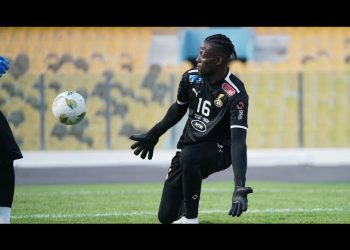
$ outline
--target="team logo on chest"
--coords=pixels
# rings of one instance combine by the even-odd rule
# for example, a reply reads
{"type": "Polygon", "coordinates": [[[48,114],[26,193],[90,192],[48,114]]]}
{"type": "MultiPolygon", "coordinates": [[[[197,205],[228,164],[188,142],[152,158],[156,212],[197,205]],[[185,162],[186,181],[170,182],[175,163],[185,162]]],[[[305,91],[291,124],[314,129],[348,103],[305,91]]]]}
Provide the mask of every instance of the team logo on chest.
{"type": "Polygon", "coordinates": [[[224,94],[219,94],[218,96],[214,101],[215,106],[220,107],[218,108],[222,107],[223,103],[222,99],[224,96],[224,94]]]}

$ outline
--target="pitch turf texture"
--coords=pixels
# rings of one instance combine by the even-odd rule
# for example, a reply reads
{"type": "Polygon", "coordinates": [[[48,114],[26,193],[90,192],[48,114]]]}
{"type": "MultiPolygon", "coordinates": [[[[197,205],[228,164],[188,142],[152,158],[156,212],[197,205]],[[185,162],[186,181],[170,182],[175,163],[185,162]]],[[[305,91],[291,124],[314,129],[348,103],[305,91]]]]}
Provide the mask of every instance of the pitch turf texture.
{"type": "MultiPolygon", "coordinates": [[[[38,186],[26,185],[16,186],[11,223],[45,223],[49,224],[68,223],[81,223],[98,224],[102,223],[127,224],[158,224],[157,213],[162,187],[162,183],[152,183],[152,184],[68,185],[42,185],[38,186]]],[[[254,188],[254,193],[249,195],[249,210],[239,218],[233,218],[227,215],[231,204],[232,191],[233,185],[229,182],[208,182],[203,182],[199,214],[200,223],[207,224],[215,223],[222,224],[234,224],[247,223],[251,224],[318,223],[350,223],[350,183],[293,183],[271,182],[249,182],[248,185],[254,188]]]]}

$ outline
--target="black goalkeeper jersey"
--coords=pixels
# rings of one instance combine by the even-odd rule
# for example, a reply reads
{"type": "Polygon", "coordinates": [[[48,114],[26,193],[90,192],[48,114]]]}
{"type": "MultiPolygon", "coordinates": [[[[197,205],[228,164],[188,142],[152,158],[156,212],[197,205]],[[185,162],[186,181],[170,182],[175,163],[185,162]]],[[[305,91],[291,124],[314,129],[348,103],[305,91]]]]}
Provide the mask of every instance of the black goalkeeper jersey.
{"type": "Polygon", "coordinates": [[[246,129],[248,128],[247,120],[248,116],[248,96],[242,81],[229,72],[225,78],[213,84],[208,83],[205,78],[200,76],[197,69],[190,69],[184,73],[180,82],[178,90],[177,101],[178,105],[188,105],[189,112],[188,119],[184,128],[183,133],[179,140],[177,147],[180,149],[187,145],[199,143],[205,141],[214,141],[227,146],[231,146],[231,129],[235,128],[246,129]]]}

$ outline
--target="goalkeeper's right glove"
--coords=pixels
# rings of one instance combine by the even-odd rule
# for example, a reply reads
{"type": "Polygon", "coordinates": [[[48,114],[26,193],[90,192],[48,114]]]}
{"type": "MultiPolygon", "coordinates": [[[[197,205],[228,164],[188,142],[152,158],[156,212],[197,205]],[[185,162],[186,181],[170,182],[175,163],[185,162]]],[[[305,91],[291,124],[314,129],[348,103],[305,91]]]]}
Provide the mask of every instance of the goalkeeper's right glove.
{"type": "Polygon", "coordinates": [[[141,134],[139,135],[131,135],[130,138],[131,140],[138,141],[132,145],[131,144],[131,149],[135,149],[134,152],[135,155],[139,155],[141,152],[141,158],[144,160],[148,153],[148,159],[151,160],[153,156],[153,154],[154,148],[158,141],[158,138],[156,138],[148,134],[141,134]]]}

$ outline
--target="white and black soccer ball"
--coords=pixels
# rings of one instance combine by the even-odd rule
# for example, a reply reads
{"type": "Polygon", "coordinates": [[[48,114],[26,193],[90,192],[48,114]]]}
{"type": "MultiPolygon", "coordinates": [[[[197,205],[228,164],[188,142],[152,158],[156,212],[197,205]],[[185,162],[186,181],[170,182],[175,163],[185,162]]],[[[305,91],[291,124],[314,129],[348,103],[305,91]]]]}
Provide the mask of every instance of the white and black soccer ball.
{"type": "Polygon", "coordinates": [[[85,117],[86,113],[86,104],[84,99],[79,93],[72,91],[66,91],[59,94],[54,100],[52,106],[52,110],[53,114],[58,121],[63,124],[68,125],[73,125],[79,123],[85,117]]]}

